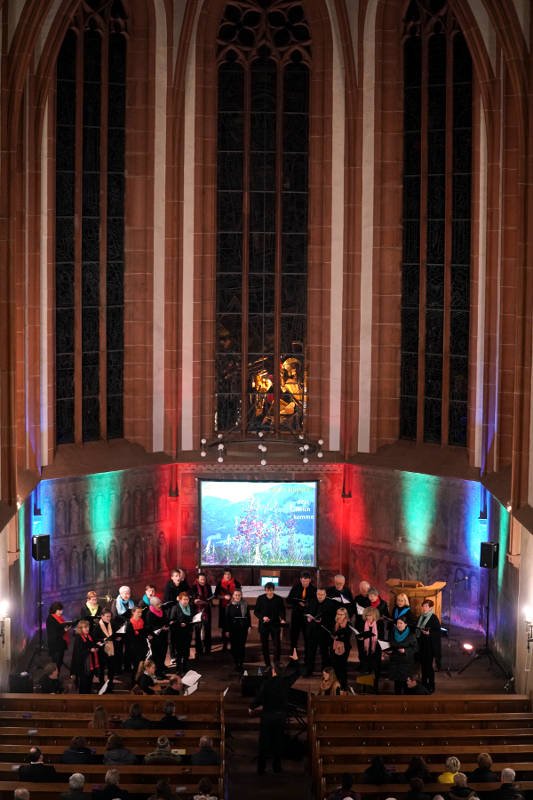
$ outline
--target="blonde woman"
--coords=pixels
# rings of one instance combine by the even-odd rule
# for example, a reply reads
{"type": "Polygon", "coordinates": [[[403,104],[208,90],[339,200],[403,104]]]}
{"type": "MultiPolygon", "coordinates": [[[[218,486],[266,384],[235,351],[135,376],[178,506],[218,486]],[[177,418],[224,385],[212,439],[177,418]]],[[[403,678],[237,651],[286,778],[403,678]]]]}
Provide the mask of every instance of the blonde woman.
{"type": "Polygon", "coordinates": [[[347,609],[341,606],[336,613],[333,634],[331,659],[333,667],[341,686],[341,691],[347,691],[348,687],[347,676],[347,666],[348,658],[351,647],[351,637],[352,631],[349,625],[349,619],[347,609]]]}
{"type": "Polygon", "coordinates": [[[398,619],[402,619],[411,630],[414,631],[416,624],[416,620],[412,611],[411,611],[409,598],[406,593],[400,592],[396,597],[395,605],[393,610],[392,617],[395,624],[398,619]]]}
{"type": "Polygon", "coordinates": [[[358,626],[359,634],[358,640],[361,642],[360,653],[360,660],[361,672],[369,674],[374,673],[374,689],[377,693],[381,664],[381,648],[378,641],[383,641],[385,637],[383,627],[383,622],[380,618],[380,614],[377,608],[366,607],[363,612],[361,621],[358,626]]]}
{"type": "Polygon", "coordinates": [[[98,649],[95,642],[90,634],[90,623],[84,620],[80,620],[76,628],[76,634],[73,648],[71,666],[71,675],[75,676],[79,693],[91,693],[93,680],[94,675],[98,673],[99,666],[98,649]]]}
{"type": "Polygon", "coordinates": [[[339,695],[341,691],[340,683],[333,668],[334,667],[325,667],[322,671],[322,678],[319,691],[319,695],[332,696],[339,695]]]}

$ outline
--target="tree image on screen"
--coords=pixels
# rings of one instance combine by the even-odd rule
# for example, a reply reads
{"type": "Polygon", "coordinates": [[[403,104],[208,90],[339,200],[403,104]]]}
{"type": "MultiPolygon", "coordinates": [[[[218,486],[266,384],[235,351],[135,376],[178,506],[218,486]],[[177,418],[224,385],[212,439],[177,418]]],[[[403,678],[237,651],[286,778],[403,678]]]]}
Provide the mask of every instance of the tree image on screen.
{"type": "Polygon", "coordinates": [[[221,485],[213,482],[202,489],[202,512],[201,563],[205,565],[240,565],[313,566],[315,558],[315,497],[316,487],[314,483],[283,484],[267,484],[223,483],[225,491],[221,491],[221,485]]]}

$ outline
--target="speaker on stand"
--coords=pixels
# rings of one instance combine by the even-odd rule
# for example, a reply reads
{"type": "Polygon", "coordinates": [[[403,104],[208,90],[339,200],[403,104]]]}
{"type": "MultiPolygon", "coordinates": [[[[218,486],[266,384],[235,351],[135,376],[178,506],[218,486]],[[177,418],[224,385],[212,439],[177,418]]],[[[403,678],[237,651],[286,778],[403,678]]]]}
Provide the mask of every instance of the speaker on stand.
{"type": "Polygon", "coordinates": [[[50,537],[47,533],[46,535],[32,535],[32,558],[38,562],[38,652],[42,651],[43,647],[43,635],[42,631],[43,621],[42,582],[42,562],[50,560],[50,537]]]}
{"type": "Polygon", "coordinates": [[[489,570],[488,574],[487,597],[485,627],[485,637],[484,646],[478,649],[467,663],[459,670],[458,674],[462,673],[474,662],[482,658],[487,658],[490,666],[494,665],[508,680],[509,676],[508,673],[498,661],[492,651],[489,645],[489,636],[490,614],[491,590],[492,578],[493,570],[498,566],[499,546],[498,542],[482,542],[480,545],[480,567],[484,568],[489,570]]]}

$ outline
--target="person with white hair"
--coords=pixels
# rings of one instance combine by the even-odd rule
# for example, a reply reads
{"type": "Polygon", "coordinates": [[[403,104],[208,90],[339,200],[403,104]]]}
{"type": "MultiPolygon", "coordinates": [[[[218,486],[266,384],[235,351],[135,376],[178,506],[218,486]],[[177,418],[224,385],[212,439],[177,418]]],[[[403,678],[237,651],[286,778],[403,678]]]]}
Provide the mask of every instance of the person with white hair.
{"type": "Polygon", "coordinates": [[[69,790],[60,794],[60,800],[88,800],[88,794],[84,792],[85,777],[82,773],[76,772],[71,775],[68,780],[69,786],[69,790]]]}
{"type": "Polygon", "coordinates": [[[326,595],[336,604],[335,611],[339,608],[344,607],[347,611],[349,617],[353,614],[354,608],[354,600],[353,595],[350,589],[346,584],[346,577],[340,573],[335,575],[333,584],[326,588],[326,595]]]}
{"type": "MultiPolygon", "coordinates": [[[[112,606],[113,626],[113,630],[117,631],[129,620],[132,615],[136,604],[131,597],[131,590],[129,586],[124,585],[119,588],[117,597],[113,601],[112,606]]],[[[115,638],[114,642],[115,656],[115,664],[117,672],[128,671],[132,668],[129,662],[129,654],[124,647],[125,638],[120,636],[115,638]]]]}
{"type": "Polygon", "coordinates": [[[524,796],[520,790],[519,784],[515,783],[516,773],[512,768],[504,768],[501,772],[501,784],[499,789],[497,792],[498,800],[525,800],[524,796]]]}
{"type": "Polygon", "coordinates": [[[92,800],[129,800],[130,794],[127,790],[119,787],[120,775],[117,769],[109,769],[105,775],[105,783],[103,787],[92,789],[92,800]]]}
{"type": "Polygon", "coordinates": [[[13,796],[14,800],[30,800],[30,793],[28,789],[21,787],[14,790],[14,794],[13,796]]]}

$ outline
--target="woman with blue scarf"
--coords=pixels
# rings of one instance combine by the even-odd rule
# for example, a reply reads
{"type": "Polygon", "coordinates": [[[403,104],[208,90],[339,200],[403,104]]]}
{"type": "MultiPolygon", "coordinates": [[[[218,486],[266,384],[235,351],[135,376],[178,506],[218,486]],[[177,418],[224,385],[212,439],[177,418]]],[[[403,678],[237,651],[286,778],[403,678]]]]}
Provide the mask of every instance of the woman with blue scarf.
{"type": "Polygon", "coordinates": [[[392,613],[392,617],[394,624],[399,618],[403,619],[411,630],[414,631],[416,624],[416,619],[410,607],[410,602],[406,592],[402,592],[397,594],[394,608],[392,613]]]}
{"type": "Polygon", "coordinates": [[[416,638],[404,620],[401,616],[396,622],[390,644],[390,659],[389,676],[394,682],[395,694],[404,694],[407,687],[407,678],[413,675],[415,664],[416,638]]]}
{"type": "Polygon", "coordinates": [[[179,592],[176,605],[172,607],[171,614],[171,634],[172,642],[176,655],[176,669],[178,674],[183,675],[188,670],[188,666],[193,627],[192,622],[193,615],[191,609],[188,592],[179,592]]]}

